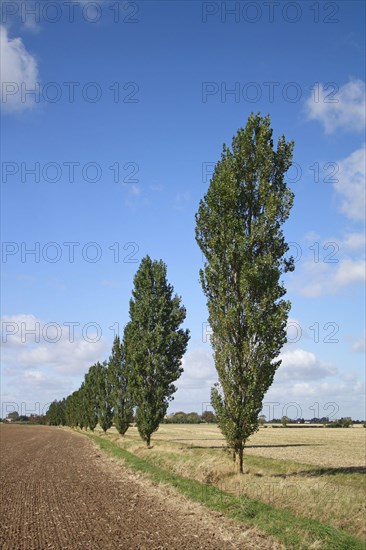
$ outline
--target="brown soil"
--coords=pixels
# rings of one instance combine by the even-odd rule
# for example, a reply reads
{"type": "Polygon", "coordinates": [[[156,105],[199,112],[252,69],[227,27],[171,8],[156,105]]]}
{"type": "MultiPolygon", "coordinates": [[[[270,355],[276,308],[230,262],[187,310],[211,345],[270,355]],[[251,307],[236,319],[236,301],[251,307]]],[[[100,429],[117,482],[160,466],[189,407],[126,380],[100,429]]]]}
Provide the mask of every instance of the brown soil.
{"type": "Polygon", "coordinates": [[[1,468],[0,472],[1,494],[0,547],[4,550],[82,549],[87,550],[131,549],[168,550],[200,549],[215,550],[259,548],[268,549],[281,548],[274,541],[266,537],[256,529],[243,527],[217,514],[209,512],[202,506],[191,503],[170,489],[154,485],[144,477],[126,469],[120,461],[109,459],[86,437],[67,429],[39,426],[1,425],[0,430],[1,468]]]}

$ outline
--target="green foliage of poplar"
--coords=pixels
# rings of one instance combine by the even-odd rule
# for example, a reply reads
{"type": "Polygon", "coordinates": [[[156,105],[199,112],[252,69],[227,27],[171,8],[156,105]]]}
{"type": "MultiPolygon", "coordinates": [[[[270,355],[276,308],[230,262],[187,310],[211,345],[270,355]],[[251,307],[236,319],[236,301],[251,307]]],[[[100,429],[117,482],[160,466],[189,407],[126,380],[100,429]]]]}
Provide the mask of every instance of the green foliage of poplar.
{"type": "Polygon", "coordinates": [[[82,405],[84,409],[88,428],[93,432],[98,423],[98,382],[97,377],[96,366],[93,364],[85,375],[84,380],[84,388],[83,401],[82,405]]]}
{"type": "Polygon", "coordinates": [[[113,420],[117,430],[121,435],[125,434],[131,423],[133,418],[133,405],[132,400],[128,386],[128,375],[124,349],[123,343],[120,340],[119,336],[115,336],[112,351],[108,364],[108,373],[111,389],[110,400],[113,411],[113,420]]]}
{"type": "Polygon", "coordinates": [[[108,374],[107,362],[100,363],[98,361],[95,366],[95,374],[97,398],[98,421],[101,428],[105,432],[112,426],[113,420],[113,414],[111,400],[111,383],[108,374]]]}
{"type": "Polygon", "coordinates": [[[46,420],[49,425],[66,425],[65,403],[65,399],[61,400],[63,401],[54,400],[50,405],[47,411],[46,416],[46,420]]]}

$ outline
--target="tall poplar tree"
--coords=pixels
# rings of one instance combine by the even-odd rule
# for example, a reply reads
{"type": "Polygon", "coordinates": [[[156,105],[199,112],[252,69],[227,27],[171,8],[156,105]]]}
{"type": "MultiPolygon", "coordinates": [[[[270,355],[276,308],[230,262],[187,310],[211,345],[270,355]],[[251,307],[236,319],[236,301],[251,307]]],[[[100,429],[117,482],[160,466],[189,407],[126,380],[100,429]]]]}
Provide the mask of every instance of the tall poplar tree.
{"type": "Polygon", "coordinates": [[[174,383],[182,373],[181,361],[186,349],[189,338],[189,331],[179,328],[186,316],[186,310],[181,304],[181,298],[173,294],[174,288],[167,282],[166,265],[161,261],[152,261],[148,255],[142,260],[134,279],[134,287],[130,304],[130,322],[126,325],[124,342],[129,375],[129,385],[136,410],[136,423],[141,437],[150,448],[151,434],[158,429],[159,425],[166,413],[169,401],[173,399],[173,395],[176,390],[174,383]]]}
{"type": "Polygon", "coordinates": [[[128,384],[128,378],[127,367],[125,358],[124,347],[118,335],[114,340],[112,351],[108,364],[108,376],[110,381],[111,389],[110,401],[113,408],[113,420],[117,430],[122,435],[124,435],[132,421],[133,415],[133,406],[128,384]]]}
{"type": "Polygon", "coordinates": [[[243,451],[248,437],[257,430],[263,398],[270,385],[281,362],[277,357],[286,340],[286,324],[291,302],[282,299],[286,291],[280,278],[282,273],[293,270],[293,258],[286,259],[287,245],[281,227],[288,217],[293,203],[293,194],[286,184],[284,177],[292,162],[293,142],[286,142],[285,137],[279,137],[276,151],[273,146],[270,117],[251,114],[245,128],[241,128],[233,138],[231,148],[224,145],[221,160],[217,162],[207,193],[200,202],[196,220],[196,240],[205,258],[204,269],[200,270],[201,284],[206,297],[212,334],[211,339],[219,382],[212,388],[211,399],[219,426],[234,454],[239,457],[239,471],[243,473],[243,451]]]}
{"type": "Polygon", "coordinates": [[[98,420],[100,426],[105,433],[112,425],[113,421],[113,416],[111,400],[111,384],[108,376],[107,363],[105,362],[101,363],[97,362],[95,366],[95,379],[97,391],[97,398],[98,420]]]}
{"type": "Polygon", "coordinates": [[[87,420],[87,424],[89,428],[93,432],[98,422],[98,393],[97,380],[95,372],[96,367],[94,364],[88,371],[85,375],[84,380],[84,395],[83,406],[87,420]]]}
{"type": "Polygon", "coordinates": [[[77,392],[77,410],[78,426],[82,429],[88,429],[88,420],[86,404],[87,404],[87,400],[85,388],[85,382],[82,382],[81,386],[77,392]]]}

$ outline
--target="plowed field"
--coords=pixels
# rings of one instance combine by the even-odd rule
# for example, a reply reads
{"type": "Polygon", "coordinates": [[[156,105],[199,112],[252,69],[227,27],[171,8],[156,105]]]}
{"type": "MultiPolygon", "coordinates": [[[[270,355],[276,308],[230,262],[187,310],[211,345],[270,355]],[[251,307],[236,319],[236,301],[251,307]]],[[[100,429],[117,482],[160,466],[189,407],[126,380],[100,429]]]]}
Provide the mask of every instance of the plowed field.
{"type": "Polygon", "coordinates": [[[145,479],[127,470],[123,465],[105,457],[88,438],[70,430],[43,426],[1,425],[0,430],[1,456],[0,480],[1,492],[0,546],[4,550],[82,549],[86,550],[131,549],[168,550],[201,549],[214,550],[261,548],[280,548],[275,543],[255,530],[241,527],[188,501],[163,487],[154,486],[145,479]]]}

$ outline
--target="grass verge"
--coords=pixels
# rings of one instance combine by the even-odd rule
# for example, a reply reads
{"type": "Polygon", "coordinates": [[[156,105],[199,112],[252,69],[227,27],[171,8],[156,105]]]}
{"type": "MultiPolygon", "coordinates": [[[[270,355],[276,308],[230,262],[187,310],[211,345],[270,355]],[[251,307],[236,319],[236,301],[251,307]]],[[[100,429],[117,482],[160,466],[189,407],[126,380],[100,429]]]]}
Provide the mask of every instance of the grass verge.
{"type": "Polygon", "coordinates": [[[297,516],[287,510],[279,509],[260,501],[243,496],[239,497],[223,491],[212,485],[193,480],[162,469],[145,458],[141,458],[122,448],[109,440],[95,435],[85,434],[98,444],[100,448],[112,456],[123,460],[130,469],[147,474],[149,478],[155,482],[168,484],[195,502],[201,503],[210,509],[221,513],[228,517],[248,525],[256,526],[264,532],[274,537],[288,548],[296,550],[310,549],[333,550],[365,550],[364,542],[360,539],[330,525],[319,522],[313,519],[297,516]]]}

